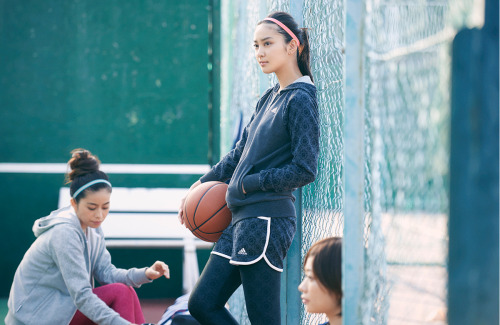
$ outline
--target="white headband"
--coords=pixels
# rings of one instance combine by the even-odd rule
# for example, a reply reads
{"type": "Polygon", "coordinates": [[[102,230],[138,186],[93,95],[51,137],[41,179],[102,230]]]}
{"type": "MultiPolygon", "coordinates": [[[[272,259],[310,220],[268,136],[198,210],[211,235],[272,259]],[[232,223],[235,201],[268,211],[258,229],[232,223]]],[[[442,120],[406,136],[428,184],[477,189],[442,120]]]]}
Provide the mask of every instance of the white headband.
{"type": "Polygon", "coordinates": [[[110,186],[111,188],[111,184],[109,181],[102,179],[96,179],[80,187],[73,195],[73,199],[74,199],[83,191],[89,187],[95,184],[100,183],[104,183],[110,186]]]}

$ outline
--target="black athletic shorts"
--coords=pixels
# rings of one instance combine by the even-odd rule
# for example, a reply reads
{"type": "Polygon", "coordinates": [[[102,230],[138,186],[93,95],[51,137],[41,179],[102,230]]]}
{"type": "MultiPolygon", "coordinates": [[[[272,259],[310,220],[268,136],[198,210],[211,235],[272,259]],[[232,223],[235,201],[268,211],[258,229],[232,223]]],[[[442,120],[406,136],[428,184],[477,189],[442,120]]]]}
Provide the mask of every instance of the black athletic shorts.
{"type": "Polygon", "coordinates": [[[223,233],[213,249],[212,253],[229,259],[231,264],[236,265],[249,265],[257,262],[263,258],[272,269],[281,272],[283,271],[283,261],[292,242],[296,229],[296,217],[253,217],[244,219],[234,224],[229,226],[223,233]]]}

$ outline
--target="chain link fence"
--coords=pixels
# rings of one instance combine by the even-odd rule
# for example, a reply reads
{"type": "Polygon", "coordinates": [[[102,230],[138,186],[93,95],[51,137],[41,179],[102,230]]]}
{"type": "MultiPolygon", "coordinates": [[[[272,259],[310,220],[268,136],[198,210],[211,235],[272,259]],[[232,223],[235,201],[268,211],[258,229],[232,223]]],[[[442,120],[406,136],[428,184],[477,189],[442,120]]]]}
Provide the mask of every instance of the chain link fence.
{"type": "MultiPolygon", "coordinates": [[[[450,44],[458,28],[479,24],[476,13],[482,11],[476,0],[443,0],[410,2],[365,0],[363,70],[365,90],[365,127],[364,131],[365,151],[365,280],[360,319],[361,324],[445,324],[447,320],[440,320],[446,309],[446,281],[448,197],[450,44]]],[[[321,126],[319,173],[315,182],[305,187],[302,192],[302,258],[313,243],[322,238],[343,235],[344,156],[343,139],[344,108],[345,24],[344,0],[302,0],[302,23],[308,30],[311,45],[312,71],[318,92],[321,126]]],[[[252,48],[254,27],[271,11],[290,11],[290,1],[254,0],[252,1],[222,1],[223,40],[222,69],[222,152],[228,152],[236,135],[248,121],[262,92],[276,82],[275,77],[262,75],[255,60],[252,48]]],[[[241,287],[229,301],[230,310],[241,324],[250,324],[246,315],[241,287]]],[[[301,324],[319,324],[325,320],[323,315],[311,315],[301,310],[301,324]]]]}

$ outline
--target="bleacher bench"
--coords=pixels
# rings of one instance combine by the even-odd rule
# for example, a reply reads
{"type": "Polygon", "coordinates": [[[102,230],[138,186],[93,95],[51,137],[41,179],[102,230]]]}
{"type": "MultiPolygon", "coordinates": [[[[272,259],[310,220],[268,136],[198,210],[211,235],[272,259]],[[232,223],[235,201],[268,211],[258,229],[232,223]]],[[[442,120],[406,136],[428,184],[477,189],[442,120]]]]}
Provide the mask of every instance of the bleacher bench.
{"type": "MultiPolygon", "coordinates": [[[[211,248],[214,244],[205,242],[197,238],[178,221],[178,208],[181,200],[186,194],[189,189],[181,188],[133,188],[113,187],[110,205],[110,212],[102,226],[105,237],[107,247],[144,247],[184,248],[183,283],[184,291],[188,292],[193,288],[199,276],[196,248],[211,248]]],[[[59,209],[70,204],[69,187],[62,187],[59,193],[59,209]]]]}

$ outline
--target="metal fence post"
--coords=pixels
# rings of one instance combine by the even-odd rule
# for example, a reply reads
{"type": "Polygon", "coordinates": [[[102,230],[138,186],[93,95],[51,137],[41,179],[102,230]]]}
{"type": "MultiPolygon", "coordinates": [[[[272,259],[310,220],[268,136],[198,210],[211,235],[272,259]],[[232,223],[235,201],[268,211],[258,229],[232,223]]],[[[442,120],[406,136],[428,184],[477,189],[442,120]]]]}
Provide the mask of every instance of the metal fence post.
{"type": "Polygon", "coordinates": [[[499,4],[497,0],[486,0],[485,5],[485,23],[482,29],[466,29],[459,32],[453,42],[451,109],[450,189],[449,248],[448,319],[449,325],[462,324],[482,325],[499,323],[499,147],[499,112],[498,108],[499,96],[499,24],[499,4]]]}
{"type": "MultiPolygon", "coordinates": [[[[294,194],[296,198],[295,204],[297,215],[297,230],[291,246],[288,252],[284,269],[282,280],[281,298],[282,312],[282,324],[291,325],[295,325],[300,324],[300,317],[301,305],[300,292],[297,290],[301,280],[301,259],[302,237],[302,190],[298,189],[294,194]]],[[[303,12],[304,0],[290,0],[290,13],[301,28],[303,25],[303,12]]]]}
{"type": "Polygon", "coordinates": [[[361,323],[361,318],[360,306],[364,284],[364,157],[364,98],[363,75],[363,39],[365,7],[364,0],[345,0],[346,16],[345,31],[345,60],[344,83],[345,87],[344,108],[344,182],[345,186],[344,209],[344,224],[343,261],[342,270],[343,278],[342,282],[344,294],[342,305],[343,323],[351,325],[361,323]]]}

